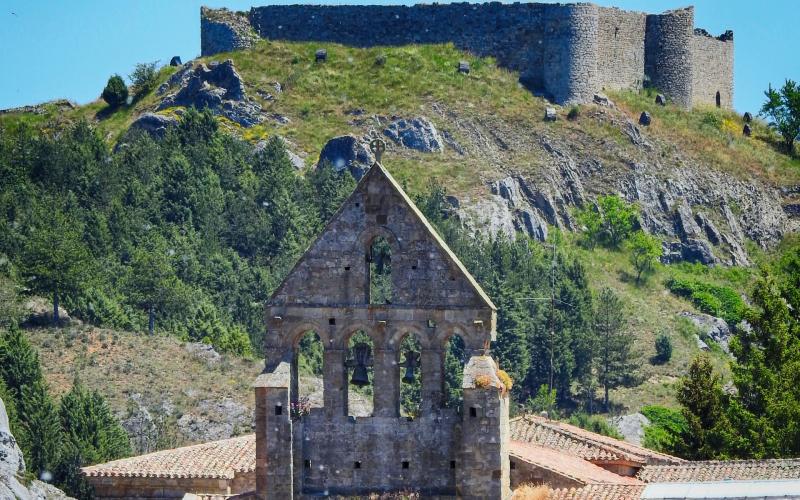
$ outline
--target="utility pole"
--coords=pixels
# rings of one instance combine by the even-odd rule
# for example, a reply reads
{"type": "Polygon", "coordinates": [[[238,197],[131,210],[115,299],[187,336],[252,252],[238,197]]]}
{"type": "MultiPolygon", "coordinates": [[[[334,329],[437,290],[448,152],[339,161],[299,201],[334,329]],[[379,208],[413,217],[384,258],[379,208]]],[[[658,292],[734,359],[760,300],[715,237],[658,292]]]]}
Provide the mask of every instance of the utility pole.
{"type": "Polygon", "coordinates": [[[555,329],[555,312],[556,302],[570,307],[574,307],[573,305],[556,298],[555,290],[557,259],[557,244],[543,245],[552,249],[550,285],[550,294],[546,297],[529,297],[521,298],[520,300],[530,301],[545,300],[550,300],[549,335],[549,365],[548,390],[552,392],[554,384],[554,351],[555,329]]]}

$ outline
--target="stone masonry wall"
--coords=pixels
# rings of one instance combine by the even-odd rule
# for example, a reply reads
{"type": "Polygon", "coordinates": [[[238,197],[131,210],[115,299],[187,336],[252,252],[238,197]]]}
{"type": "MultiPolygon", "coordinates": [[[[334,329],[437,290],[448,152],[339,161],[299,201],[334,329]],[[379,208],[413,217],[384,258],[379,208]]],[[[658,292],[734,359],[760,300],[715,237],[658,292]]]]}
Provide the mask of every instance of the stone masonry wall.
{"type": "Polygon", "coordinates": [[[625,11],[615,8],[599,8],[598,52],[598,65],[599,79],[604,88],[613,90],[628,89],[640,89],[643,84],[645,57],[644,45],[646,24],[646,17],[645,13],[625,11]]]}
{"type": "Polygon", "coordinates": [[[685,9],[672,11],[659,15],[648,15],[646,25],[645,52],[645,74],[650,80],[650,84],[665,94],[674,102],[683,107],[690,107],[692,100],[692,72],[693,64],[692,43],[694,19],[694,13],[693,6],[685,9]]]}
{"type": "MultiPolygon", "coordinates": [[[[519,72],[521,83],[560,104],[591,101],[593,93],[603,89],[641,88],[646,74],[652,83],[678,104],[689,107],[693,99],[693,81],[713,81],[713,87],[732,88],[732,44],[719,46],[705,40],[697,42],[693,35],[693,7],[654,15],[580,3],[572,4],[502,3],[492,2],[477,4],[458,3],[405,6],[302,5],[276,5],[252,8],[245,18],[262,38],[279,40],[332,42],[359,47],[449,43],[480,56],[493,56],[500,65],[519,72]],[[703,75],[693,75],[692,69],[695,59],[704,62],[703,75]]],[[[201,13],[202,56],[252,45],[251,32],[243,26],[244,14],[203,9],[201,13]]]]}
{"type": "Polygon", "coordinates": [[[693,37],[693,104],[716,105],[716,93],[720,92],[720,105],[724,108],[731,108],[733,100],[733,59],[734,49],[733,35],[729,32],[719,37],[713,37],[697,29],[693,37]]]}

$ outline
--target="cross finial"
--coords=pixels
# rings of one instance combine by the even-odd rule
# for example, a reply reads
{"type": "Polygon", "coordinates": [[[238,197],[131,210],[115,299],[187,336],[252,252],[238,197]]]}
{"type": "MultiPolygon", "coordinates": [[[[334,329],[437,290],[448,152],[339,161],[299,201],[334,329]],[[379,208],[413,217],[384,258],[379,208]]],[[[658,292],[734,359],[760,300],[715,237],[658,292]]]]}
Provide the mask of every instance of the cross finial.
{"type": "Polygon", "coordinates": [[[384,141],[380,139],[376,138],[370,142],[370,148],[375,157],[376,163],[380,163],[382,155],[385,150],[386,146],[384,141]]]}

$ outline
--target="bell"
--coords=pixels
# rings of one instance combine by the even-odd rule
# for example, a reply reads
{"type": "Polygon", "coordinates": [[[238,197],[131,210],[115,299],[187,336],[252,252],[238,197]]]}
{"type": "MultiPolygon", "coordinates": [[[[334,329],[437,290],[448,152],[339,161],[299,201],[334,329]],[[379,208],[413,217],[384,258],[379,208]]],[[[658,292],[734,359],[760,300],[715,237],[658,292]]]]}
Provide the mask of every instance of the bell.
{"type": "Polygon", "coordinates": [[[354,385],[359,387],[363,387],[369,385],[369,379],[368,374],[367,367],[363,365],[356,365],[353,371],[353,375],[350,382],[354,385]]]}
{"type": "Polygon", "coordinates": [[[402,380],[405,383],[413,383],[415,380],[414,368],[410,366],[407,366],[405,372],[404,376],[402,380]]]}
{"type": "Polygon", "coordinates": [[[413,351],[407,351],[405,354],[405,359],[401,366],[404,366],[406,369],[405,373],[402,379],[402,382],[407,383],[413,383],[415,380],[415,370],[419,367],[419,363],[420,353],[413,351]]]}
{"type": "Polygon", "coordinates": [[[362,387],[370,384],[367,367],[372,365],[370,345],[363,343],[357,343],[353,349],[353,358],[346,361],[346,366],[353,367],[353,375],[351,379],[351,384],[362,387]]]}

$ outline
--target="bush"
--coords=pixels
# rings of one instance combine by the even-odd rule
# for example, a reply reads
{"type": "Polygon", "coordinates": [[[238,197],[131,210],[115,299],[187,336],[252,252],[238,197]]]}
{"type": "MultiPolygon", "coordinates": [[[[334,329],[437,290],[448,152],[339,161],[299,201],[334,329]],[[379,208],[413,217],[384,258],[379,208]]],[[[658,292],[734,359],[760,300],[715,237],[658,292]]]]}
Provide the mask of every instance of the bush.
{"type": "Polygon", "coordinates": [[[128,89],[122,77],[118,75],[112,75],[109,79],[102,93],[102,98],[109,106],[114,107],[124,104],[128,96],[128,89]]]}
{"type": "Polygon", "coordinates": [[[684,279],[673,277],[667,281],[666,286],[674,294],[690,299],[697,309],[705,313],[720,317],[731,325],[738,324],[743,318],[746,307],[745,303],[736,291],[728,287],[712,284],[690,279],[684,279]]]}
{"type": "Polygon", "coordinates": [[[609,423],[605,418],[599,415],[589,415],[585,413],[575,413],[568,419],[568,423],[592,432],[622,440],[623,437],[616,428],[609,423]]]}
{"type": "Polygon", "coordinates": [[[138,63],[135,67],[133,72],[129,77],[137,99],[152,90],[156,83],[157,79],[157,61],[149,63],[138,63]]]}
{"type": "Polygon", "coordinates": [[[510,392],[513,386],[513,381],[510,375],[506,372],[504,370],[498,369],[496,373],[498,377],[503,384],[506,392],[510,392]]]}
{"type": "Polygon", "coordinates": [[[672,344],[671,339],[667,335],[662,333],[657,337],[655,342],[656,356],[656,361],[660,363],[664,363],[668,362],[671,358],[672,354],[672,344]]]}
{"type": "Polygon", "coordinates": [[[580,110],[578,106],[572,106],[567,115],[567,119],[571,121],[575,121],[580,115],[580,110]]]}
{"type": "Polygon", "coordinates": [[[648,448],[658,451],[670,453],[674,451],[675,439],[687,430],[687,422],[680,411],[656,405],[651,405],[642,407],[641,412],[651,423],[644,428],[644,434],[643,445],[648,448]]]}

